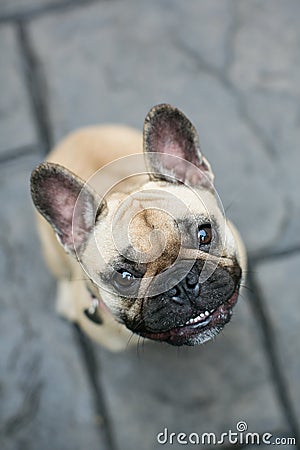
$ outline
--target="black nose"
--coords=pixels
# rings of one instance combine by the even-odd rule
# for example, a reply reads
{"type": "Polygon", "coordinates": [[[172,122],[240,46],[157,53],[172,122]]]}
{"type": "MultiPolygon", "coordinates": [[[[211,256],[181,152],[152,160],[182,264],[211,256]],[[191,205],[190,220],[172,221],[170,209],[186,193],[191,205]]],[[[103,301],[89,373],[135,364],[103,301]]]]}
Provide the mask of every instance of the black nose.
{"type": "Polygon", "coordinates": [[[195,300],[199,296],[200,292],[199,275],[196,273],[190,272],[180,283],[165,293],[165,296],[172,301],[178,304],[183,305],[188,299],[191,301],[195,300]]]}

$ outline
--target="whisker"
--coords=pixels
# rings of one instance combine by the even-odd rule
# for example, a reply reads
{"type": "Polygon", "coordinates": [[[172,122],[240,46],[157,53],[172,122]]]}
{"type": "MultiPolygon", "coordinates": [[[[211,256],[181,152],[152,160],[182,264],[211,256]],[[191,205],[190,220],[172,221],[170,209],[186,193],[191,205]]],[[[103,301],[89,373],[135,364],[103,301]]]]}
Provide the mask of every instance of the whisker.
{"type": "Polygon", "coordinates": [[[140,362],[140,344],[141,336],[138,336],[138,338],[136,350],[137,357],[140,362]]]}
{"type": "Polygon", "coordinates": [[[137,321],[137,325],[136,323],[133,329],[133,333],[136,329],[138,329],[139,326],[143,323],[143,319],[141,319],[138,323],[137,321]]]}
{"type": "Polygon", "coordinates": [[[142,345],[143,355],[145,354],[145,350],[146,346],[145,348],[145,342],[146,340],[143,336],[142,341],[142,345]]]}
{"type": "Polygon", "coordinates": [[[254,294],[254,290],[245,284],[241,284],[241,286],[240,287],[244,289],[246,289],[250,292],[254,294]]]}
{"type": "MultiPolygon", "coordinates": [[[[243,301],[247,301],[247,297],[242,293],[240,291],[239,296],[243,301]]],[[[235,315],[235,311],[233,309],[233,311],[235,315]]]]}
{"type": "Polygon", "coordinates": [[[131,332],[131,334],[128,339],[127,342],[126,347],[126,349],[127,351],[133,338],[135,334],[133,333],[135,332],[131,332]]]}
{"type": "Polygon", "coordinates": [[[225,208],[225,215],[227,215],[227,213],[231,208],[234,204],[234,203],[232,200],[225,208]]]}

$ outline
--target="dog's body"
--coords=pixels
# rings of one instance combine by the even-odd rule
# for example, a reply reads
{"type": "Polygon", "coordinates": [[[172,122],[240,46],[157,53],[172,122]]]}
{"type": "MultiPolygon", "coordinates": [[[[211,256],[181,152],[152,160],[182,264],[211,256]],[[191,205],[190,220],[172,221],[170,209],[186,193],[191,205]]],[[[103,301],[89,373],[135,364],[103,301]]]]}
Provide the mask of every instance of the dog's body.
{"type": "Polygon", "coordinates": [[[103,126],[86,128],[73,133],[63,141],[48,155],[47,163],[37,168],[32,177],[32,195],[37,208],[47,220],[38,215],[38,226],[46,262],[58,281],[57,306],[59,313],[78,324],[94,339],[111,350],[119,350],[136,341],[138,335],[179,345],[193,345],[213,337],[229,320],[246,264],[245,252],[241,239],[231,223],[223,218],[210,184],[213,178],[209,164],[205,159],[188,158],[188,165],[175,167],[172,160],[155,160],[154,154],[159,146],[164,146],[158,155],[183,157],[177,148],[198,144],[194,129],[183,130],[191,125],[181,113],[167,105],[161,105],[148,114],[144,131],[144,150],[149,152],[148,162],[153,173],[150,180],[146,173],[136,179],[128,178],[128,174],[140,173],[140,159],[132,159],[130,155],[143,153],[142,135],[132,128],[121,126],[103,126]],[[187,220],[191,227],[190,215],[197,218],[198,234],[204,245],[195,244],[187,229],[187,220]],[[76,200],[84,186],[81,181],[88,181],[101,168],[101,177],[91,179],[94,191],[89,190],[81,203],[76,200]],[[209,255],[211,243],[204,244],[214,223],[219,236],[213,254],[209,255]],[[87,202],[95,203],[92,225],[87,226],[87,202]],[[125,180],[109,193],[107,201],[103,201],[103,186],[110,187],[120,180],[125,180]],[[70,226],[65,223],[73,219],[78,203],[78,224],[72,222],[72,239],[70,240],[70,226]],[[101,208],[95,200],[94,190],[101,194],[101,208]],[[204,331],[200,339],[195,330],[200,324],[204,331]],[[193,187],[200,200],[181,183],[193,187]],[[175,281],[163,290],[161,286],[175,277],[175,281]],[[206,270],[207,275],[201,284],[198,279],[206,270]],[[170,139],[163,135],[166,131],[174,134],[170,139]],[[108,164],[125,157],[120,164],[108,164]],[[170,270],[166,279],[157,279],[170,270]],[[97,253],[100,239],[101,258],[97,253]],[[210,205],[207,215],[203,205],[210,205]],[[156,123],[162,117],[164,127],[162,132],[161,122],[156,123]],[[173,198],[179,203],[173,208],[173,198]],[[206,225],[208,215],[213,219],[206,225]],[[174,221],[178,214],[179,226],[174,221]],[[193,277],[197,277],[197,282],[190,282],[193,277]],[[120,246],[123,260],[120,264],[120,246]],[[174,183],[173,176],[181,181],[174,183]],[[201,306],[201,291],[204,299],[201,306]],[[128,211],[133,213],[127,219],[128,211]],[[192,165],[198,166],[193,172],[192,165]],[[185,264],[192,259],[190,266],[185,264]],[[158,168],[160,163],[165,169],[158,168]],[[158,315],[161,309],[163,316],[158,315]],[[82,217],[86,217],[84,225],[82,217]]]}
{"type": "MultiPolygon", "coordinates": [[[[103,306],[100,313],[103,322],[100,326],[90,320],[83,312],[90,306],[91,300],[90,292],[86,288],[85,282],[86,276],[76,259],[66,253],[59,243],[51,225],[38,213],[38,229],[42,242],[44,257],[48,266],[58,281],[57,300],[56,304],[58,312],[67,319],[78,323],[85,332],[104,346],[112,350],[119,350],[124,349],[128,342],[134,343],[136,338],[132,336],[131,332],[117,322],[103,306]]],[[[76,131],[64,139],[47,157],[47,161],[59,164],[76,174],[84,180],[88,180],[99,169],[112,161],[125,156],[142,152],[142,134],[135,129],[123,126],[114,125],[89,127],[76,131]]],[[[124,165],[122,170],[117,174],[121,179],[127,176],[129,168],[124,165]]],[[[100,191],[102,186],[98,186],[100,191]]],[[[115,173],[111,183],[116,175],[115,173]]]]}

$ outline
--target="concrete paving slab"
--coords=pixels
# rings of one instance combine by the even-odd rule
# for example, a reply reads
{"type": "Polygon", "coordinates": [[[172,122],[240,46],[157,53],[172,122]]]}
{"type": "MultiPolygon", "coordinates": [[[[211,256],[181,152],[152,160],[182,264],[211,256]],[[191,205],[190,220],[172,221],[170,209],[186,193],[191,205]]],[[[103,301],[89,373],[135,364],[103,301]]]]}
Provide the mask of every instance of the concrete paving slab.
{"type": "MultiPolygon", "coordinates": [[[[87,124],[117,120],[141,128],[145,114],[153,104],[167,101],[184,110],[199,130],[203,150],[215,169],[218,189],[228,212],[240,229],[251,252],[299,245],[299,107],[298,103],[299,85],[299,2],[274,0],[238,2],[228,0],[203,2],[173,0],[161,1],[114,1],[52,12],[28,23],[32,45],[47,81],[50,118],[56,140],[72,129],[87,124]]],[[[0,235],[1,322],[0,331],[0,448],[5,450],[76,449],[105,449],[105,441],[94,412],[91,388],[70,326],[54,315],[54,284],[42,262],[34,226],[28,188],[29,171],[37,159],[33,157],[0,167],[0,193],[2,208],[0,235]]],[[[106,397],[119,449],[160,449],[156,435],[167,427],[170,432],[224,432],[235,428],[237,421],[246,420],[250,430],[290,436],[289,429],[275,395],[258,327],[249,310],[247,300],[240,300],[234,320],[215,342],[193,349],[176,349],[162,345],[146,344],[115,356],[98,347],[97,355],[101,368],[106,397]]],[[[256,276],[263,291],[276,333],[282,365],[299,418],[299,323],[297,299],[299,256],[260,264],[256,276]]],[[[16,147],[29,146],[37,142],[22,74],[19,50],[13,26],[2,25],[0,31],[1,52],[0,81],[6,88],[2,95],[0,130],[0,154],[16,147]]],[[[49,4],[50,0],[11,0],[0,4],[0,16],[49,4]]]]}
{"type": "Polygon", "coordinates": [[[259,265],[257,269],[256,276],[263,293],[266,303],[267,310],[272,322],[275,338],[280,354],[280,359],[285,376],[289,386],[289,392],[300,424],[300,364],[298,355],[300,351],[300,315],[299,298],[300,282],[299,277],[300,255],[289,256],[279,260],[266,263],[259,265]]]}
{"type": "Polygon", "coordinates": [[[72,327],[57,316],[54,310],[55,286],[41,259],[39,244],[34,225],[32,205],[29,196],[29,173],[38,161],[30,156],[13,164],[0,167],[1,228],[0,239],[0,277],[1,281],[0,306],[1,311],[0,318],[0,446],[1,450],[51,450],[81,450],[87,448],[94,450],[106,448],[95,414],[92,394],[75,340],[72,327]]]}
{"type": "MultiPolygon", "coordinates": [[[[276,162],[276,174],[274,180],[274,188],[279,189],[284,200],[285,219],[283,221],[278,234],[275,238],[271,247],[278,250],[300,245],[300,235],[298,231],[300,219],[300,205],[299,201],[300,193],[300,185],[299,181],[300,163],[299,142],[300,142],[299,111],[299,104],[298,97],[292,97],[281,92],[256,92],[258,91],[245,94],[248,111],[270,145],[274,153],[274,158],[276,162]]],[[[277,209],[277,202],[275,198],[275,203],[271,205],[273,209],[277,209]]]]}
{"type": "Polygon", "coordinates": [[[212,163],[216,173],[217,186],[226,209],[241,231],[248,246],[254,251],[269,245],[276,239],[285,219],[284,196],[276,180],[277,171],[272,157],[266,153],[263,144],[241,113],[239,95],[226,80],[222,71],[216,68],[224,63],[220,59],[203,63],[217,39],[219,44],[217,54],[221,55],[224,42],[228,41],[229,14],[223,3],[212,3],[209,8],[205,2],[191,2],[192,8],[186,8],[185,21],[181,22],[182,6],[177,3],[134,1],[125,2],[108,2],[77,9],[70,13],[53,15],[34,22],[30,28],[32,43],[42,65],[49,89],[50,114],[56,140],[72,129],[83,125],[104,122],[121,122],[141,128],[148,109],[156,103],[169,102],[184,110],[199,130],[203,151],[212,163]],[[208,28],[214,29],[223,18],[226,24],[220,37],[211,32],[204,43],[196,20],[191,20],[191,16],[206,18],[208,28]],[[201,41],[198,54],[186,47],[189,35],[191,45],[201,41]],[[260,232],[253,225],[253,217],[260,219],[260,232]]]}
{"type": "Polygon", "coordinates": [[[242,89],[260,89],[268,91],[280,91],[294,96],[300,93],[299,80],[300,76],[299,31],[300,3],[296,0],[288,0],[284,2],[269,0],[262,2],[258,0],[252,0],[245,2],[236,2],[236,34],[233,46],[233,61],[231,69],[231,75],[235,83],[242,89]]]}
{"type": "Polygon", "coordinates": [[[37,140],[36,133],[31,113],[28,94],[24,83],[23,70],[15,30],[12,26],[5,25],[0,28],[0,84],[2,87],[1,91],[0,110],[0,155],[11,149],[28,146],[36,144],[37,140]]]}
{"type": "Polygon", "coordinates": [[[125,450],[136,448],[143,450],[158,449],[162,447],[157,441],[157,435],[167,427],[169,433],[199,433],[212,432],[219,436],[230,429],[236,432],[236,426],[239,421],[246,421],[251,431],[260,432],[288,429],[275,397],[267,367],[266,357],[261,347],[258,326],[251,315],[246,301],[241,298],[233,321],[215,341],[200,347],[176,349],[163,344],[140,343],[139,347],[122,354],[114,355],[101,351],[102,377],[119,447],[125,450]]]}
{"type": "Polygon", "coordinates": [[[221,2],[217,0],[211,0],[208,2],[201,2],[200,6],[198,1],[188,0],[184,2],[177,0],[169,1],[168,8],[175,8],[177,22],[174,26],[174,41],[179,47],[183,46],[188,51],[202,61],[203,65],[207,64],[207,66],[215,69],[224,70],[227,64],[228,56],[228,47],[231,36],[231,31],[234,26],[235,19],[234,8],[234,2],[231,0],[225,0],[221,2]]]}
{"type": "MultiPolygon", "coordinates": [[[[300,11],[300,4],[295,0],[284,2],[268,0],[263,3],[255,0],[251,0],[247,2],[238,2],[236,10],[236,23],[235,38],[232,45],[232,59],[229,71],[231,79],[243,97],[247,114],[255,125],[257,132],[265,144],[266,150],[272,153],[277,167],[277,173],[274,179],[274,187],[280,186],[280,190],[284,198],[286,217],[279,234],[271,246],[280,249],[300,244],[299,234],[296,230],[300,219],[299,197],[300,193],[299,172],[300,163],[299,148],[300,131],[299,122],[299,99],[300,57],[299,47],[300,35],[299,25],[300,11]]],[[[272,208],[278,207],[276,201],[272,208]]]]}
{"type": "Polygon", "coordinates": [[[10,15],[18,13],[30,12],[31,10],[39,7],[43,7],[55,4],[63,3],[63,0],[8,0],[2,0],[0,4],[0,17],[6,15],[10,15]]]}

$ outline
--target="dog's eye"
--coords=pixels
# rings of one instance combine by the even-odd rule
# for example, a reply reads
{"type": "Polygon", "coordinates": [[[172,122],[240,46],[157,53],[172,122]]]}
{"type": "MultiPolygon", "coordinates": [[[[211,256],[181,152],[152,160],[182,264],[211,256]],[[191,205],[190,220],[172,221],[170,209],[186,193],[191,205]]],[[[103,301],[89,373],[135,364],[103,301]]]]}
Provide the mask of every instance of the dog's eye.
{"type": "Polygon", "coordinates": [[[116,271],[113,277],[115,284],[117,284],[119,287],[126,288],[130,287],[136,279],[136,278],[133,274],[126,270],[119,270],[117,273],[116,271]]]}
{"type": "Polygon", "coordinates": [[[212,239],[212,234],[211,225],[209,224],[205,224],[198,227],[198,239],[200,244],[201,245],[199,246],[211,244],[210,243],[212,239]]]}

